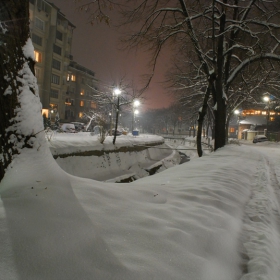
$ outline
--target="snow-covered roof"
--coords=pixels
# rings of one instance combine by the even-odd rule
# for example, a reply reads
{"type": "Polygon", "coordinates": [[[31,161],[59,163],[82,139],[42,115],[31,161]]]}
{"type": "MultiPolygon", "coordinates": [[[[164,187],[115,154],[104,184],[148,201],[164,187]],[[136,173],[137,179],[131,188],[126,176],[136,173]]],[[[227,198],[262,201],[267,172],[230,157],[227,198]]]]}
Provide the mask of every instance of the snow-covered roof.
{"type": "Polygon", "coordinates": [[[242,124],[261,125],[265,125],[266,123],[266,117],[264,116],[247,116],[245,119],[240,121],[239,123],[242,124]]]}

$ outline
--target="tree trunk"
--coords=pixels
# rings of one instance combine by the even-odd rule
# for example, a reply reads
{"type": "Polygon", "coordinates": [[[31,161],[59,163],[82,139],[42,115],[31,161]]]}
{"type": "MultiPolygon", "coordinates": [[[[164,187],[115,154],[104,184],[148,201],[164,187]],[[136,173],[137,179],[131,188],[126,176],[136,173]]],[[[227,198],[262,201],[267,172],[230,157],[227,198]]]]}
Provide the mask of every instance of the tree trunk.
{"type": "Polygon", "coordinates": [[[219,109],[215,110],[215,143],[214,150],[218,150],[217,149],[222,147],[225,146],[226,142],[225,132],[226,122],[225,124],[226,116],[226,107],[225,100],[221,97],[219,98],[217,98],[217,105],[219,109]]]}
{"type": "Polygon", "coordinates": [[[198,123],[197,138],[197,148],[198,156],[200,157],[203,155],[201,138],[202,134],[202,130],[204,118],[207,112],[208,104],[208,102],[212,87],[212,80],[210,80],[207,87],[206,92],[204,96],[203,105],[201,110],[199,113],[198,123]]]}
{"type": "Polygon", "coordinates": [[[40,146],[40,138],[42,141],[43,137],[37,135],[43,128],[43,123],[41,113],[41,105],[39,100],[37,84],[34,75],[34,51],[29,34],[29,0],[0,0],[1,11],[0,38],[0,85],[1,83],[0,105],[0,182],[3,178],[6,170],[16,155],[20,154],[23,148],[31,148],[40,146]],[[38,114],[40,114],[41,118],[38,123],[38,114]],[[28,116],[31,116],[32,120],[30,123],[28,116]],[[34,128],[32,124],[36,124],[34,128]]]}
{"type": "MultiPolygon", "coordinates": [[[[215,100],[216,104],[215,113],[215,143],[214,150],[223,147],[226,143],[225,135],[226,119],[226,105],[224,93],[224,78],[223,74],[224,64],[224,36],[226,17],[224,10],[220,18],[220,26],[218,42],[217,55],[217,74],[215,94],[215,100]]],[[[226,3],[226,0],[222,2],[226,3]]]]}
{"type": "Polygon", "coordinates": [[[228,140],[229,130],[229,123],[232,116],[233,115],[229,114],[226,119],[226,122],[225,135],[226,144],[228,144],[228,140]]]}

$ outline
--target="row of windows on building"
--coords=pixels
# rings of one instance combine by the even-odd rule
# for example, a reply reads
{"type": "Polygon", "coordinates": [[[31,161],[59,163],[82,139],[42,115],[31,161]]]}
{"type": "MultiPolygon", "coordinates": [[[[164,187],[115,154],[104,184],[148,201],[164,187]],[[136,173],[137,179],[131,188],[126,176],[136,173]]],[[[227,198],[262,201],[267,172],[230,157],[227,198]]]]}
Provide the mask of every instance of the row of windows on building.
{"type": "MultiPolygon", "coordinates": [[[[80,100],[79,102],[79,106],[82,107],[86,107],[94,109],[96,109],[96,103],[94,101],[84,100],[80,100]]],[[[70,106],[74,106],[75,101],[74,99],[66,98],[65,101],[65,105],[70,106]]]]}
{"type": "MultiPolygon", "coordinates": [[[[51,83],[55,84],[60,85],[60,76],[56,75],[57,74],[52,74],[51,79],[51,83]]],[[[76,76],[73,74],[67,74],[66,81],[69,82],[71,81],[74,82],[76,81],[76,76]]],[[[60,63],[59,61],[53,60],[53,64],[54,62],[57,63],[55,62],[59,63],[55,66],[59,67],[60,63]]],[[[83,89],[80,94],[81,95],[85,95],[85,93],[83,89]]],[[[83,78],[81,84],[85,84],[85,82],[83,78]]],[[[73,91],[69,91],[70,94],[73,91]]],[[[54,67],[52,68],[59,69],[55,67],[54,67]]],[[[86,94],[87,95],[88,95],[87,91],[86,94]]]]}

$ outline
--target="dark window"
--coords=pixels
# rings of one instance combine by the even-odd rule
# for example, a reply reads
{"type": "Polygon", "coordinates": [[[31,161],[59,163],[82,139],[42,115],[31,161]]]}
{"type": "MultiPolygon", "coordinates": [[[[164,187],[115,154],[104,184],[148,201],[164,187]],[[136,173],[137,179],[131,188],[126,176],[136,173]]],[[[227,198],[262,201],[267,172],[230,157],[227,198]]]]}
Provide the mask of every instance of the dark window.
{"type": "Polygon", "coordinates": [[[52,63],[52,67],[55,69],[60,70],[61,68],[61,62],[55,59],[53,59],[52,63]]]}
{"type": "Polygon", "coordinates": [[[62,49],[58,46],[54,44],[53,47],[53,52],[59,55],[61,55],[61,53],[62,49]]]}
{"type": "Polygon", "coordinates": [[[50,96],[50,97],[55,98],[57,98],[58,100],[59,91],[54,89],[51,89],[50,96]]]}
{"type": "Polygon", "coordinates": [[[40,46],[42,46],[42,37],[35,35],[37,34],[32,34],[32,42],[40,46]]]}
{"type": "Polygon", "coordinates": [[[57,29],[56,34],[56,38],[61,41],[62,41],[63,37],[63,34],[59,31],[57,29]]]}
{"type": "Polygon", "coordinates": [[[51,78],[51,82],[58,85],[60,84],[60,77],[54,74],[52,74],[51,78]]]}
{"type": "Polygon", "coordinates": [[[44,21],[43,21],[40,19],[36,17],[35,20],[35,26],[39,29],[43,31],[44,29],[44,21]]]}

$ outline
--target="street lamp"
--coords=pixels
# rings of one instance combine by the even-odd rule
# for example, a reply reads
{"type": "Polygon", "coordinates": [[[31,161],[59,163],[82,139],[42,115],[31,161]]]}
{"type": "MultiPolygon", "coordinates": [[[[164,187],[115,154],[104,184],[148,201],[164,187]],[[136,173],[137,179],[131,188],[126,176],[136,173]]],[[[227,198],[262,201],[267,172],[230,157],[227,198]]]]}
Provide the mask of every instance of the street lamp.
{"type": "Polygon", "coordinates": [[[138,100],[134,100],[133,105],[133,111],[132,126],[132,133],[134,129],[135,117],[135,115],[139,114],[139,110],[135,109],[136,108],[140,105],[140,101],[138,100]]]}
{"type": "Polygon", "coordinates": [[[115,144],[117,132],[118,123],[119,111],[119,106],[120,108],[119,101],[119,97],[121,93],[121,90],[119,88],[115,88],[117,89],[114,89],[114,93],[117,97],[116,115],[115,129],[114,133],[113,144],[115,144]]]}
{"type": "Polygon", "coordinates": [[[267,101],[267,116],[266,129],[266,133],[265,133],[267,137],[268,129],[268,127],[270,115],[270,110],[269,112],[270,108],[270,96],[267,95],[263,97],[263,99],[266,103],[267,101]]]}
{"type": "Polygon", "coordinates": [[[240,128],[240,112],[241,114],[240,110],[236,109],[235,111],[234,109],[234,113],[237,117],[238,128],[237,131],[237,139],[241,139],[240,128]],[[240,133],[240,138],[239,136],[240,133]]]}

